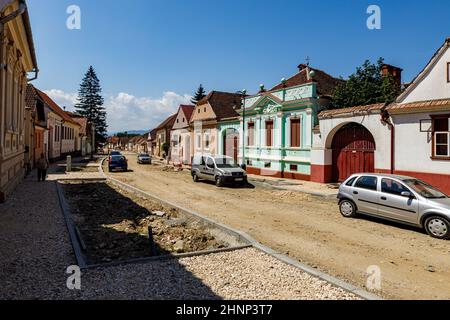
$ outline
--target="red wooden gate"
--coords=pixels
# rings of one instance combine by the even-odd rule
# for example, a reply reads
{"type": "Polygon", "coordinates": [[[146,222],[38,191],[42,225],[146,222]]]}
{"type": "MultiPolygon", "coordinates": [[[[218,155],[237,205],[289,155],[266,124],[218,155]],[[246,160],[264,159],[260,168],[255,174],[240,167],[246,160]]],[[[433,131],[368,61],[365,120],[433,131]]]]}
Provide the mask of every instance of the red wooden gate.
{"type": "Polygon", "coordinates": [[[354,173],[373,173],[375,168],[374,159],[374,152],[376,148],[374,139],[371,133],[363,126],[355,123],[347,124],[335,134],[332,144],[333,154],[333,181],[342,182],[354,173]]]}

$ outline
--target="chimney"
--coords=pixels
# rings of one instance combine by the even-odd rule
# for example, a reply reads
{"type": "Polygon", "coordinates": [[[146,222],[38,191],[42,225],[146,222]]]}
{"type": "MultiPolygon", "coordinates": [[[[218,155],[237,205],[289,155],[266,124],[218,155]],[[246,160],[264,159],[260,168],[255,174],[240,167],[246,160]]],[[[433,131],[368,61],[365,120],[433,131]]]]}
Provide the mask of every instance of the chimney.
{"type": "Polygon", "coordinates": [[[393,77],[394,81],[400,90],[401,86],[401,83],[402,79],[401,75],[403,70],[402,69],[391,65],[385,64],[383,64],[381,68],[382,77],[390,75],[393,77]]]}

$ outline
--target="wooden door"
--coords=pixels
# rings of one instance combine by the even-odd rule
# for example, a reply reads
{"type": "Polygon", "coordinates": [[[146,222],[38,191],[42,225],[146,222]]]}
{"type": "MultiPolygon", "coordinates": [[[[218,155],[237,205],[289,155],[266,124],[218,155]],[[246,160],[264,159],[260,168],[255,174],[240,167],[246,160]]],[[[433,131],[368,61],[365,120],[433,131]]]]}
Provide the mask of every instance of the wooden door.
{"type": "Polygon", "coordinates": [[[332,145],[333,153],[333,180],[337,182],[341,182],[345,180],[351,175],[357,173],[373,173],[375,170],[374,156],[375,152],[375,142],[373,136],[367,129],[360,125],[355,123],[352,123],[341,128],[334,136],[332,145]]]}

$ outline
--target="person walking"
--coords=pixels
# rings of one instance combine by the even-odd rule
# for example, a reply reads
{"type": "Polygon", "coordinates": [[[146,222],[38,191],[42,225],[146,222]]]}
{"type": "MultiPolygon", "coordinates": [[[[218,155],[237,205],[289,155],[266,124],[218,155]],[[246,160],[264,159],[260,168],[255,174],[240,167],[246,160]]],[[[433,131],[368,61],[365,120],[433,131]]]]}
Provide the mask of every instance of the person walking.
{"type": "Polygon", "coordinates": [[[47,175],[47,171],[49,167],[49,163],[47,159],[45,158],[44,154],[41,154],[40,158],[37,162],[36,166],[38,171],[38,182],[43,181],[43,183],[46,179],[47,175]]]}

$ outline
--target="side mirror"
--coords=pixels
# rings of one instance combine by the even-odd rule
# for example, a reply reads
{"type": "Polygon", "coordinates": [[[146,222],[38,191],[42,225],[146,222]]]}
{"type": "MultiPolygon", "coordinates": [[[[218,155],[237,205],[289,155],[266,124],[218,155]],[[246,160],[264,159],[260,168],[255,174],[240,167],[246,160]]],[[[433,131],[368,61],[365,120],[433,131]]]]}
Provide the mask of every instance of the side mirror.
{"type": "Polygon", "coordinates": [[[404,191],[406,192],[402,192],[401,195],[403,197],[412,198],[412,194],[410,192],[404,191]]]}

